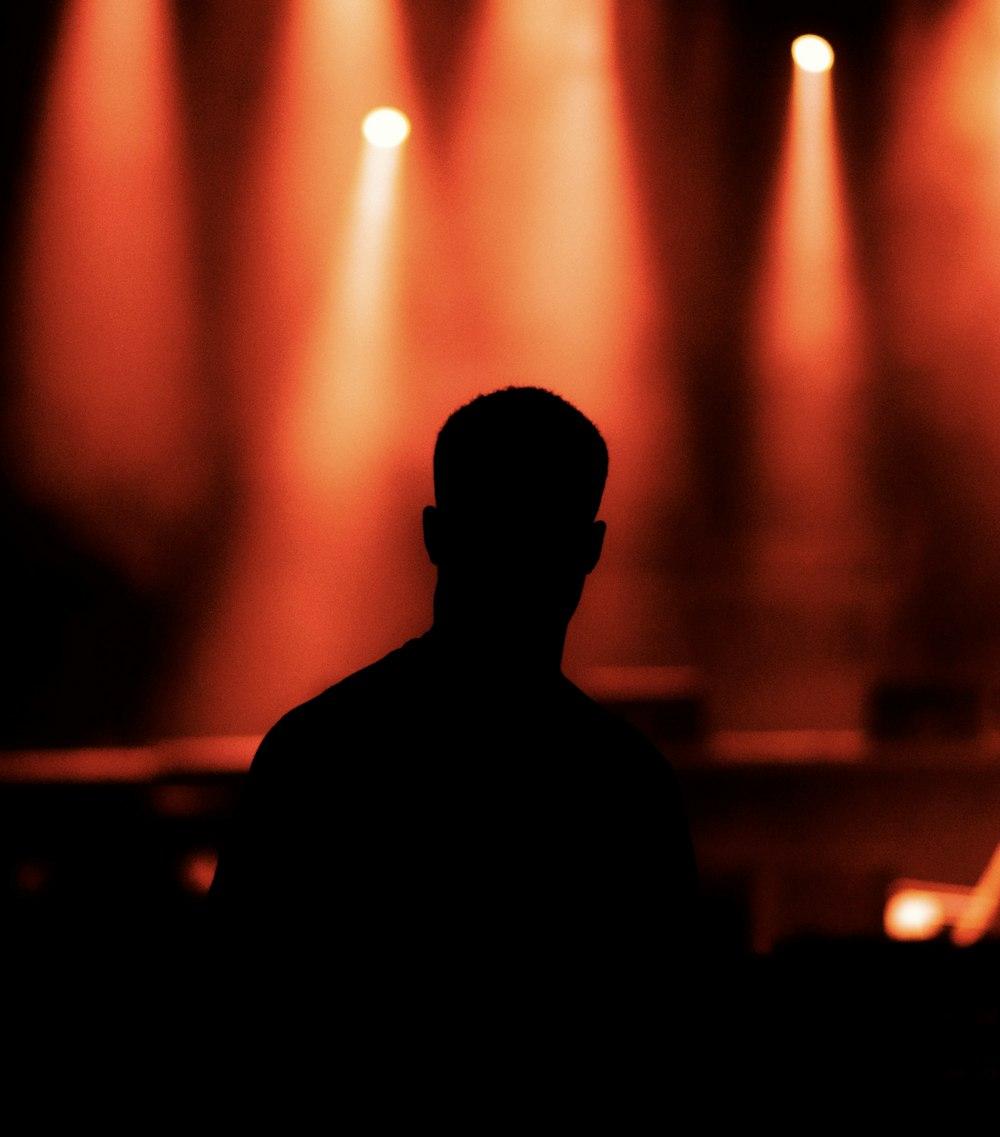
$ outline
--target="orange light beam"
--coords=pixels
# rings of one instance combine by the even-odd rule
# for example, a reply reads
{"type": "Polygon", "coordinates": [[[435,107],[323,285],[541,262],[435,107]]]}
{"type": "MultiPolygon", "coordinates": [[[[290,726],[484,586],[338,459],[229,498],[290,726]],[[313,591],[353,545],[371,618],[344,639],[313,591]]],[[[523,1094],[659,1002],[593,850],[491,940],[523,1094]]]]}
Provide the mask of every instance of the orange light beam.
{"type": "Polygon", "coordinates": [[[65,7],[36,148],[31,199],[27,215],[21,305],[25,387],[15,411],[21,473],[34,492],[64,513],[98,547],[144,584],[157,580],[170,560],[173,534],[199,499],[206,457],[199,449],[198,389],[194,381],[194,323],[193,280],[172,56],[172,32],[164,0],[76,0],[65,7]],[[128,508],[109,508],[109,501],[132,503],[128,508]]]}
{"type": "Polygon", "coordinates": [[[859,298],[853,271],[834,121],[830,70],[809,71],[798,65],[793,68],[791,100],[783,155],[761,289],[757,338],[757,359],[764,395],[760,453],[767,475],[766,491],[773,522],[793,527],[842,521],[848,504],[851,480],[846,399],[858,377],[861,349],[859,298]]]}
{"type": "Polygon", "coordinates": [[[621,103],[614,60],[613,21],[608,0],[487,0],[470,53],[464,117],[458,132],[458,159],[466,182],[470,242],[483,270],[484,302],[501,339],[498,382],[515,371],[540,377],[597,416],[614,400],[612,371],[619,381],[636,328],[649,307],[633,185],[625,151],[621,103]]]}
{"type": "Polygon", "coordinates": [[[623,77],[616,55],[614,5],[607,0],[486,0],[470,44],[463,114],[454,138],[472,286],[482,314],[478,330],[485,342],[474,376],[478,389],[533,381],[557,391],[596,419],[617,458],[602,510],[617,536],[585,592],[566,655],[571,671],[595,663],[657,661],[642,654],[653,638],[648,629],[670,604],[645,566],[662,535],[655,518],[659,497],[673,493],[672,470],[662,458],[681,449],[672,445],[671,384],[664,383],[661,332],[666,308],[653,283],[624,114],[623,77]],[[584,642],[591,659],[576,658],[584,642]]]}
{"type": "Polygon", "coordinates": [[[318,490],[345,495],[376,451],[383,430],[392,418],[389,372],[394,329],[395,269],[399,267],[393,235],[404,135],[399,120],[382,120],[374,142],[368,132],[369,117],[352,199],[347,210],[339,262],[332,268],[326,309],[317,323],[302,374],[302,385],[292,423],[286,456],[301,477],[318,490]],[[390,136],[399,139],[391,146],[383,141],[390,136]]]}
{"type": "Polygon", "coordinates": [[[302,0],[283,9],[269,85],[264,98],[250,184],[239,226],[240,271],[234,282],[230,368],[239,386],[242,499],[225,573],[181,670],[170,705],[171,729],[179,735],[261,731],[283,711],[394,646],[414,630],[394,599],[401,559],[392,543],[397,524],[394,480],[400,408],[398,291],[403,259],[404,172],[422,131],[419,99],[413,89],[397,3],[358,4],[352,0],[302,0]],[[406,144],[382,149],[361,134],[367,114],[400,106],[413,118],[413,132],[406,144]]]}

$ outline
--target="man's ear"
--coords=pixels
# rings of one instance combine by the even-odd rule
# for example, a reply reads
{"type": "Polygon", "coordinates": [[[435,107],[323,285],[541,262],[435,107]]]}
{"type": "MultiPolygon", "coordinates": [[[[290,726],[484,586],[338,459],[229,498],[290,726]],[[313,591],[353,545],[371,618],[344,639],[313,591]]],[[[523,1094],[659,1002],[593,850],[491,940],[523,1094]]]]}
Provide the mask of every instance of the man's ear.
{"type": "Polygon", "coordinates": [[[606,533],[606,523],[602,521],[594,521],[591,526],[586,554],[585,571],[588,575],[596,566],[600,558],[606,533]]]}
{"type": "Polygon", "coordinates": [[[441,516],[436,506],[426,506],[423,511],[422,519],[424,544],[431,562],[435,566],[439,565],[443,542],[441,516]]]}

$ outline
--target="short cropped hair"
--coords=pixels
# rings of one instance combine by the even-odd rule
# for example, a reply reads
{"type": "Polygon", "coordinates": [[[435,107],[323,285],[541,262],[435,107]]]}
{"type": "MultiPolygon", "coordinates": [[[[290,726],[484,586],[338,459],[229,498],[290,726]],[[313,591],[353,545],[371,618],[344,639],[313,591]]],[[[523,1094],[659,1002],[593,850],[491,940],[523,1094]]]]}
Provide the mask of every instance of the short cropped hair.
{"type": "Polygon", "coordinates": [[[440,430],[434,452],[434,486],[438,508],[456,513],[485,513],[526,510],[571,521],[595,519],[608,474],[608,451],[600,431],[582,412],[557,394],[539,387],[514,386],[479,396],[453,413],[440,430]]]}

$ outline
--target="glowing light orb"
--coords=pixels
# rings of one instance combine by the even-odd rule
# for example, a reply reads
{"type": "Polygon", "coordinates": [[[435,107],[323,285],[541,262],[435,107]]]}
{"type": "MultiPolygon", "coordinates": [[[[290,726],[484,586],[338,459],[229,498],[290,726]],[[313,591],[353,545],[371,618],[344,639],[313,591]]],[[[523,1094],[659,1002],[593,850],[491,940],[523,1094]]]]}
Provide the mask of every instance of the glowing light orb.
{"type": "Polygon", "coordinates": [[[410,123],[405,114],[395,108],[381,107],[372,111],[364,118],[363,133],[368,142],[377,147],[388,149],[400,145],[410,133],[410,123]]]}
{"type": "Polygon", "coordinates": [[[907,889],[897,893],[889,900],[884,913],[885,930],[890,937],[897,940],[923,940],[930,939],[939,932],[944,922],[944,912],[941,902],[933,893],[907,889]]]}
{"type": "Polygon", "coordinates": [[[797,66],[807,71],[814,72],[821,72],[829,70],[833,66],[834,54],[831,46],[824,38],[814,35],[804,35],[795,39],[791,47],[792,56],[797,66]]]}

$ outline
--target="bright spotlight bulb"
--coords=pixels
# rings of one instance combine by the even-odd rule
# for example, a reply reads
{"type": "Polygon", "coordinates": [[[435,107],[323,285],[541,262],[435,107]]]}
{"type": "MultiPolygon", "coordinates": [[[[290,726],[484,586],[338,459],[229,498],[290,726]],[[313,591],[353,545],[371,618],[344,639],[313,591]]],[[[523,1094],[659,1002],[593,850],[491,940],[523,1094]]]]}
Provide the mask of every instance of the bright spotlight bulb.
{"type": "Polygon", "coordinates": [[[944,922],[944,912],[940,901],[932,893],[908,889],[898,893],[888,902],[884,914],[884,928],[890,937],[897,940],[924,940],[932,938],[939,932],[944,922]]]}
{"type": "Polygon", "coordinates": [[[379,148],[392,148],[401,144],[410,133],[410,124],[408,118],[400,111],[394,108],[382,107],[372,111],[364,118],[363,133],[369,143],[379,148]]]}
{"type": "Polygon", "coordinates": [[[791,50],[793,58],[797,66],[807,71],[814,72],[821,72],[829,70],[833,66],[834,56],[832,48],[826,40],[816,35],[803,35],[794,40],[791,50]]]}

